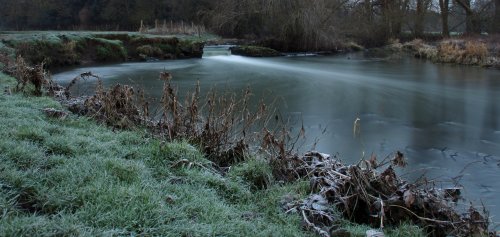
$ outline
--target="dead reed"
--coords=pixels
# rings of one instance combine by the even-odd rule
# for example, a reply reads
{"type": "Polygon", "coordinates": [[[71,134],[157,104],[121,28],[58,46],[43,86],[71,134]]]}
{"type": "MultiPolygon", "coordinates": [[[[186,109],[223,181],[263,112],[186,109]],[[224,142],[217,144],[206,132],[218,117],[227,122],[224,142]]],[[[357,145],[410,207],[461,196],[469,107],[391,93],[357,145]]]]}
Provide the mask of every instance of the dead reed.
{"type": "MultiPolygon", "coordinates": [[[[164,81],[162,96],[156,113],[150,114],[149,109],[149,103],[145,97],[144,92],[125,85],[116,85],[108,89],[104,89],[100,78],[89,72],[76,77],[64,90],[67,99],[71,99],[71,88],[80,80],[85,80],[92,77],[99,81],[94,95],[80,99],[72,100],[78,103],[71,106],[73,112],[90,116],[111,126],[122,128],[138,126],[146,126],[156,135],[167,141],[185,140],[199,147],[217,166],[225,167],[242,160],[248,154],[251,144],[262,137],[271,136],[271,131],[261,128],[269,119],[269,112],[265,103],[261,101],[257,107],[249,104],[251,93],[249,88],[245,89],[240,95],[233,93],[219,93],[215,90],[209,91],[203,100],[200,94],[200,84],[196,85],[193,92],[189,92],[182,98],[171,82],[172,75],[167,72],[160,73],[160,79],[164,81]]],[[[281,146],[285,146],[286,141],[280,141],[281,146]]],[[[286,140],[286,136],[280,136],[280,139],[286,140]]],[[[284,150],[280,155],[284,157],[284,150]]]]}
{"type": "Polygon", "coordinates": [[[162,134],[167,140],[176,140],[183,139],[199,146],[211,160],[215,161],[220,166],[227,166],[239,160],[242,160],[248,151],[250,142],[255,139],[256,125],[259,121],[264,121],[267,117],[266,106],[262,101],[256,110],[252,110],[248,103],[252,92],[248,88],[239,96],[234,93],[219,93],[214,90],[210,91],[203,100],[200,97],[200,87],[198,83],[195,87],[194,92],[188,93],[184,98],[184,104],[176,91],[171,84],[171,75],[165,72],[159,76],[164,81],[163,94],[161,101],[161,118],[158,122],[156,127],[158,134],[162,134]]]}
{"type": "Polygon", "coordinates": [[[449,40],[440,43],[438,47],[438,61],[446,63],[454,63],[470,65],[481,65],[485,64],[487,59],[489,55],[488,49],[485,43],[478,41],[468,41],[449,40]]]}

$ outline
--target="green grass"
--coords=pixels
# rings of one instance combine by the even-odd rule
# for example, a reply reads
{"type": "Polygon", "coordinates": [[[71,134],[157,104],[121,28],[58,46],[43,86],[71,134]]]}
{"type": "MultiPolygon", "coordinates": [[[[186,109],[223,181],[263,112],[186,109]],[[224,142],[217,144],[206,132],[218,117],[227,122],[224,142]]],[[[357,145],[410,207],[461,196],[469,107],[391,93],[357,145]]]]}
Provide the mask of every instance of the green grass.
{"type": "MultiPolygon", "coordinates": [[[[45,97],[28,97],[21,94],[5,95],[1,93],[0,101],[0,236],[73,236],[118,235],[204,236],[307,236],[313,233],[301,231],[299,215],[286,215],[280,210],[279,203],[283,196],[292,194],[301,197],[307,195],[307,182],[299,182],[284,186],[275,185],[266,190],[252,191],[252,184],[236,177],[224,177],[209,169],[210,164],[197,149],[184,142],[163,143],[141,131],[121,131],[115,132],[88,119],[70,116],[64,120],[48,118],[40,110],[47,107],[62,108],[57,102],[45,97]],[[182,165],[179,160],[186,161],[182,165]]],[[[0,87],[12,86],[15,80],[0,73],[0,87]]]]}
{"type": "Polygon", "coordinates": [[[137,52],[138,47],[147,46],[154,47],[158,53],[146,53],[146,56],[153,56],[161,59],[167,54],[172,54],[167,58],[172,58],[201,57],[203,43],[207,41],[217,39],[215,35],[205,34],[200,36],[186,35],[160,35],[144,34],[136,32],[83,32],[61,31],[48,31],[0,32],[0,53],[13,58],[17,55],[22,55],[29,63],[34,64],[45,62],[45,66],[53,68],[72,65],[76,65],[88,62],[119,62],[129,60],[143,60],[139,53],[144,54],[144,49],[137,52]]]}
{"type": "MultiPolygon", "coordinates": [[[[229,236],[315,236],[315,234],[302,229],[300,215],[292,213],[286,215],[280,206],[283,199],[299,200],[309,195],[309,181],[303,179],[289,185],[273,182],[272,173],[266,162],[255,158],[235,165],[225,177],[212,170],[211,164],[196,148],[185,142],[166,143],[152,137],[145,131],[139,129],[132,131],[114,131],[87,118],[70,115],[64,120],[46,117],[41,110],[49,107],[62,109],[60,104],[47,97],[31,97],[18,93],[7,95],[0,93],[0,236],[229,236]]],[[[411,225],[403,225],[396,229],[387,231],[388,236],[423,236],[421,230],[411,225]]],[[[369,227],[357,225],[342,220],[341,226],[356,236],[362,236],[369,227]]],[[[16,81],[0,72],[0,87],[13,86],[16,81]]]]}

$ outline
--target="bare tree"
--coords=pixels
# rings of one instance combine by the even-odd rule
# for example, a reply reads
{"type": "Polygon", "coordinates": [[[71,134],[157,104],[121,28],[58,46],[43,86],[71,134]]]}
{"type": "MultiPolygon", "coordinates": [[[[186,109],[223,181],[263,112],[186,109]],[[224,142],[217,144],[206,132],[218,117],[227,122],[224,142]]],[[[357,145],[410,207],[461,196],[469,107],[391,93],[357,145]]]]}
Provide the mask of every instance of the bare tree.
{"type": "Polygon", "coordinates": [[[471,0],[455,0],[455,1],[459,6],[463,8],[466,13],[466,33],[481,33],[481,28],[479,16],[474,12],[471,6],[471,0]]]}
{"type": "Polygon", "coordinates": [[[429,0],[416,0],[416,15],[415,20],[414,33],[416,37],[421,37],[424,35],[425,17],[430,5],[431,1],[429,0]]]}
{"type": "Polygon", "coordinates": [[[386,36],[390,38],[399,37],[402,29],[403,21],[406,19],[405,16],[407,14],[409,6],[409,0],[381,0],[381,8],[383,23],[385,30],[386,36]]]}
{"type": "Polygon", "coordinates": [[[495,11],[493,27],[493,32],[498,33],[500,33],[500,0],[494,0],[495,2],[495,11]]]}
{"type": "Polygon", "coordinates": [[[440,12],[441,19],[442,25],[442,36],[444,37],[448,37],[450,36],[448,20],[449,12],[449,0],[439,0],[440,12]]]}

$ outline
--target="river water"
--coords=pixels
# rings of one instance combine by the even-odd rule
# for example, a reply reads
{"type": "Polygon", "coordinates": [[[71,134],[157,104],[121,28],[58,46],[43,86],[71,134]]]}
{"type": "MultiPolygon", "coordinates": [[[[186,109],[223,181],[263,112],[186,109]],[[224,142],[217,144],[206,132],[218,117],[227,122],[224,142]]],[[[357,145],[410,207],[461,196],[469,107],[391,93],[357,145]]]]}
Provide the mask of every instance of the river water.
{"type": "MultiPolygon", "coordinates": [[[[479,205],[483,201],[495,221],[500,221],[500,97],[500,71],[466,66],[439,65],[409,57],[378,57],[368,56],[363,53],[332,56],[320,56],[300,55],[272,58],[250,58],[230,55],[226,47],[206,47],[203,59],[135,63],[127,63],[70,69],[53,75],[54,79],[63,85],[82,72],[90,71],[102,77],[105,85],[129,84],[144,88],[150,97],[161,98],[162,81],[158,80],[159,71],[168,70],[173,76],[173,82],[181,92],[191,89],[199,81],[203,91],[211,88],[239,92],[250,86],[256,101],[263,96],[266,101],[274,101],[280,112],[291,118],[291,125],[296,130],[304,123],[308,140],[305,144],[306,148],[318,138],[317,150],[336,155],[348,163],[358,162],[363,156],[368,159],[373,153],[380,160],[396,151],[403,152],[410,165],[399,172],[411,179],[425,173],[428,177],[443,181],[436,185],[448,187],[452,185],[451,180],[456,177],[464,187],[463,195],[479,205]],[[353,138],[353,124],[356,118],[360,118],[361,130],[359,139],[353,138]]],[[[82,92],[96,84],[91,80],[77,86],[82,92]]]]}

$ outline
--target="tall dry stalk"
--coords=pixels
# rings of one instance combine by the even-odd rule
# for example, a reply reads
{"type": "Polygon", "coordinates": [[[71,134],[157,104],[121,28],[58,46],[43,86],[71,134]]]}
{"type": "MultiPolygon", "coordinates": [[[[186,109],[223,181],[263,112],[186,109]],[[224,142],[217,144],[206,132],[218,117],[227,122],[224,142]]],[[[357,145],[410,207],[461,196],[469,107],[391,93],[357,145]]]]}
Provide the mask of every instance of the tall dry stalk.
{"type": "MultiPolygon", "coordinates": [[[[209,159],[219,166],[228,166],[245,158],[252,147],[257,147],[273,159],[284,159],[292,156],[294,147],[298,139],[292,139],[289,128],[285,122],[277,120],[270,124],[272,111],[262,100],[256,105],[252,105],[251,101],[252,93],[248,87],[239,94],[227,92],[220,93],[213,89],[209,91],[202,100],[200,85],[198,82],[192,91],[181,97],[172,84],[172,75],[167,72],[160,73],[160,79],[164,81],[162,96],[159,102],[157,116],[149,114],[149,104],[142,90],[136,91],[130,86],[118,84],[108,89],[104,88],[99,77],[89,72],[81,75],[73,80],[65,90],[68,98],[70,97],[70,88],[79,80],[95,78],[99,81],[94,95],[86,98],[79,113],[89,115],[112,126],[123,128],[134,126],[146,126],[165,141],[186,140],[202,149],[209,159]],[[267,128],[272,123],[276,128],[267,128]]],[[[304,135],[303,128],[300,135],[304,135]]]]}
{"type": "Polygon", "coordinates": [[[159,125],[160,134],[164,134],[166,139],[171,140],[181,139],[188,140],[192,143],[196,144],[213,160],[219,165],[226,166],[231,164],[238,160],[244,159],[249,150],[251,145],[262,137],[263,130],[261,126],[264,126],[269,119],[269,112],[265,103],[261,100],[257,106],[252,106],[250,102],[252,94],[249,88],[244,89],[239,97],[236,93],[230,93],[226,92],[220,93],[215,90],[210,90],[203,101],[201,100],[199,82],[195,87],[192,93],[188,92],[184,99],[183,105],[179,102],[181,100],[171,83],[171,75],[164,72],[159,76],[164,82],[163,95],[161,101],[162,114],[159,125]]]}
{"type": "Polygon", "coordinates": [[[34,85],[34,95],[41,96],[43,87],[49,83],[49,81],[47,78],[43,63],[33,66],[28,65],[22,56],[18,56],[15,63],[14,76],[17,80],[16,91],[24,91],[28,85],[34,85]]]}

